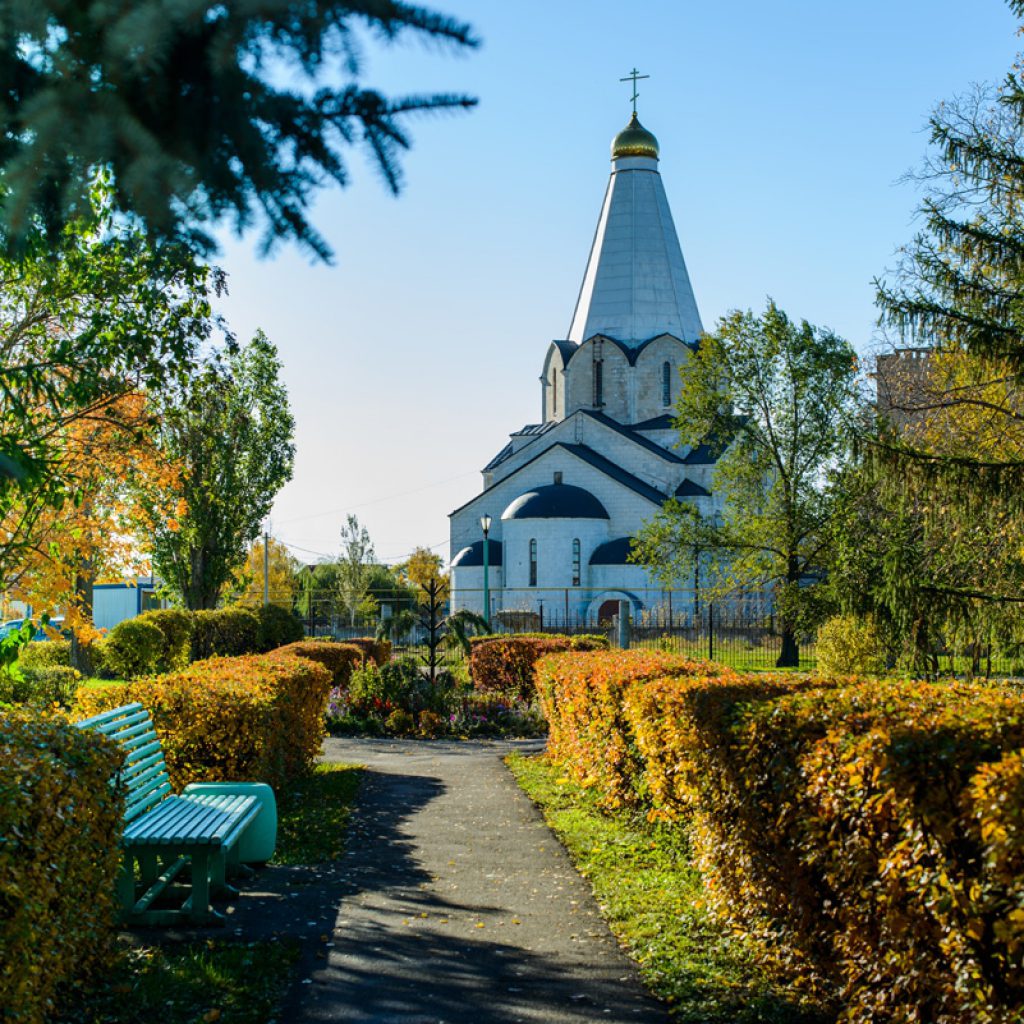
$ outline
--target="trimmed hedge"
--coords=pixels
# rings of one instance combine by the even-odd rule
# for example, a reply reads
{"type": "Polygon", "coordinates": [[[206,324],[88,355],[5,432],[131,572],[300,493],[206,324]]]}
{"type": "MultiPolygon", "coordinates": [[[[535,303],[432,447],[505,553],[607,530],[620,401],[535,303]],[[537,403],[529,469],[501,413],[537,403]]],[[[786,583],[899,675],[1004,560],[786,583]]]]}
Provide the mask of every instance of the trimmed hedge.
{"type": "Polygon", "coordinates": [[[363,652],[364,656],[380,667],[388,663],[391,658],[392,643],[385,639],[377,639],[369,637],[361,638],[348,638],[340,642],[356,647],[363,652]]]}
{"type": "Polygon", "coordinates": [[[0,995],[3,1020],[36,1023],[53,1014],[55,996],[103,965],[115,931],[115,878],[119,868],[124,795],[109,785],[122,760],[117,747],[99,735],[83,733],[58,720],[18,712],[0,717],[0,995]]]}
{"type": "Polygon", "coordinates": [[[156,672],[165,672],[176,671],[186,668],[190,662],[194,625],[193,613],[182,609],[167,608],[151,610],[143,613],[138,618],[154,625],[162,632],[163,640],[157,662],[151,671],[156,672]]]}
{"type": "Polygon", "coordinates": [[[363,664],[365,657],[364,652],[358,647],[351,644],[320,640],[302,640],[279,648],[273,652],[274,656],[281,654],[307,658],[325,666],[330,671],[332,678],[332,686],[336,688],[347,688],[352,672],[363,664]]]}
{"type": "Polygon", "coordinates": [[[537,665],[540,694],[551,725],[551,755],[576,777],[597,787],[608,803],[632,802],[656,817],[678,820],[688,831],[714,907],[760,945],[764,958],[827,997],[838,994],[844,1022],[927,1021],[937,1024],[1000,1024],[1020,1019],[1024,988],[1024,708],[1016,694],[993,687],[751,675],[638,653],[547,657],[537,665]]]}
{"type": "Polygon", "coordinates": [[[118,678],[129,680],[157,672],[161,654],[165,647],[165,636],[159,626],[141,616],[120,622],[102,642],[102,660],[105,671],[118,678]]]}
{"type": "Polygon", "coordinates": [[[305,633],[302,621],[292,609],[274,604],[260,605],[255,610],[259,625],[257,651],[266,652],[303,640],[305,633]]]}
{"type": "Polygon", "coordinates": [[[75,717],[84,718],[136,700],[149,709],[163,745],[168,772],[175,790],[195,781],[264,781],[278,788],[310,771],[319,754],[324,734],[324,719],[331,680],[329,669],[310,660],[276,652],[268,655],[209,659],[178,672],[125,684],[78,691],[75,717]]]}
{"type": "Polygon", "coordinates": [[[57,639],[59,640],[31,641],[21,650],[18,660],[19,667],[23,669],[37,669],[71,666],[71,644],[69,640],[57,639]]]}
{"type": "Polygon", "coordinates": [[[518,634],[477,637],[471,639],[469,670],[474,686],[478,691],[496,693],[517,699],[530,700],[534,697],[534,665],[542,656],[557,652],[607,650],[610,644],[606,636],[600,635],[569,636],[557,634],[524,634],[518,634]]]}
{"type": "Polygon", "coordinates": [[[191,611],[193,626],[192,649],[191,657],[194,662],[216,657],[232,657],[252,654],[258,650],[260,635],[260,621],[256,614],[248,608],[232,607],[223,609],[191,611]]]}

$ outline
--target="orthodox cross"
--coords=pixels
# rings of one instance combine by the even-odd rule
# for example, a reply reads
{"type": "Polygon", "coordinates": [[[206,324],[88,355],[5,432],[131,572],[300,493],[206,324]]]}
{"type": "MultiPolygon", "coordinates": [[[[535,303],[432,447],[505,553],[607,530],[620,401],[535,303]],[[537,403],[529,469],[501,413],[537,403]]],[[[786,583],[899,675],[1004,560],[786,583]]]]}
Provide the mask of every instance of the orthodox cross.
{"type": "Polygon", "coordinates": [[[637,81],[641,79],[646,79],[650,77],[649,75],[641,75],[635,67],[629,75],[619,80],[623,82],[628,81],[632,81],[633,91],[631,99],[633,107],[633,114],[636,115],[636,102],[639,95],[636,88],[637,81]]]}

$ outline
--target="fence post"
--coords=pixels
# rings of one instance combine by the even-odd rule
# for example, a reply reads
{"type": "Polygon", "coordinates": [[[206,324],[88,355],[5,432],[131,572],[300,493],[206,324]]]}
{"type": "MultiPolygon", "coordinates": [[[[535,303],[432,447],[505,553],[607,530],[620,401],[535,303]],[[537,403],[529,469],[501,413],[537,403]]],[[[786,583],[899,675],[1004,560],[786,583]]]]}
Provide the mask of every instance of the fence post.
{"type": "Polygon", "coordinates": [[[710,662],[714,660],[714,629],[713,604],[709,602],[707,607],[708,611],[708,644],[709,652],[708,657],[710,662]]]}
{"type": "Polygon", "coordinates": [[[622,649],[628,649],[630,645],[630,603],[626,600],[620,600],[618,604],[618,617],[617,621],[618,631],[618,646],[622,649]]]}

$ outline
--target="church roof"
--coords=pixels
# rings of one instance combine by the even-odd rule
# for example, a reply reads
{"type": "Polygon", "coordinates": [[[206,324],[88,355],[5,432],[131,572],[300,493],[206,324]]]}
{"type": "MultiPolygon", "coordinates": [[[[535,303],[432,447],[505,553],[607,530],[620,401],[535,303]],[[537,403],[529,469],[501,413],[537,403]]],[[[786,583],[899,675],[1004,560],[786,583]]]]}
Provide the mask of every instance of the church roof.
{"type": "Polygon", "coordinates": [[[660,505],[665,501],[666,495],[589,447],[579,444],[561,443],[562,447],[607,476],[653,502],[660,505]]]}
{"type": "Polygon", "coordinates": [[[546,519],[551,518],[582,519],[609,519],[609,514],[599,500],[587,490],[573,485],[556,483],[536,487],[515,499],[502,514],[502,520],[546,519]]]}
{"type": "MultiPolygon", "coordinates": [[[[653,152],[642,154],[622,151],[615,159],[568,337],[578,344],[599,333],[632,345],[666,332],[692,344],[704,332],[657,164],[656,143],[653,152]]],[[[638,130],[653,139],[637,122],[638,130]]]]}
{"type": "Polygon", "coordinates": [[[670,462],[681,463],[685,460],[674,452],[651,440],[635,430],[617,421],[603,413],[590,410],[580,410],[580,414],[587,416],[598,421],[623,436],[628,438],[646,449],[670,462]]]}
{"type": "Polygon", "coordinates": [[[658,430],[673,429],[674,423],[672,414],[663,414],[656,417],[637,423],[630,425],[632,430],[658,430]]]}
{"type": "MultiPolygon", "coordinates": [[[[451,563],[451,567],[458,567],[462,568],[483,566],[483,539],[460,550],[451,563]]],[[[490,567],[501,566],[503,549],[501,543],[492,539],[488,539],[488,562],[490,567]]]]}
{"type": "Polygon", "coordinates": [[[589,561],[589,565],[624,565],[629,564],[629,555],[633,541],[632,537],[621,537],[601,544],[595,549],[589,561]]]}
{"type": "Polygon", "coordinates": [[[483,469],[482,472],[488,472],[494,469],[508,458],[514,453],[513,445],[509,441],[495,457],[494,456],[483,469]]]}

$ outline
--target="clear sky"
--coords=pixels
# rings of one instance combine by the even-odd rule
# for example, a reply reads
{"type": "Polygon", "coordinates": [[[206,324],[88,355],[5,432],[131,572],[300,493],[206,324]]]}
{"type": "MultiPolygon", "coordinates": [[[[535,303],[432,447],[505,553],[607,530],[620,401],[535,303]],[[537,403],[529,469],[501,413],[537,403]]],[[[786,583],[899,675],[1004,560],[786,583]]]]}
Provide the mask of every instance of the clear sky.
{"type": "Polygon", "coordinates": [[[629,88],[618,80],[636,66],[651,79],[640,83],[639,118],[661,141],[661,170],[705,328],[732,308],[761,307],[770,295],[792,316],[830,327],[866,351],[876,336],[873,281],[914,231],[915,190],[897,179],[919,162],[927,147],[926,118],[933,105],[977,82],[1001,79],[1021,45],[1014,20],[1002,0],[870,0],[841,4],[810,0],[695,2],[691,0],[456,0],[432,5],[472,24],[483,44],[465,55],[412,42],[367,50],[362,83],[390,93],[462,91],[480,98],[470,113],[423,117],[410,124],[415,145],[404,161],[406,185],[398,200],[389,196],[369,162],[354,155],[350,188],[322,193],[313,220],[337,253],[335,266],[316,265],[292,246],[260,259],[255,235],[226,239],[219,262],[230,275],[230,295],[222,307],[240,338],[262,327],[279,348],[297,424],[295,474],[274,505],[273,530],[304,561],[339,551],[339,525],[350,511],[368,527],[380,557],[393,563],[421,544],[448,556],[448,513],[480,490],[479,470],[504,444],[510,431],[540,419],[540,370],[548,343],[567,332],[610,168],[608,142],[630,117],[629,88]]]}

